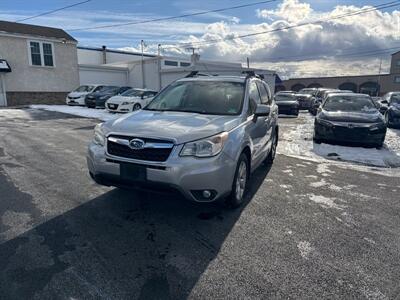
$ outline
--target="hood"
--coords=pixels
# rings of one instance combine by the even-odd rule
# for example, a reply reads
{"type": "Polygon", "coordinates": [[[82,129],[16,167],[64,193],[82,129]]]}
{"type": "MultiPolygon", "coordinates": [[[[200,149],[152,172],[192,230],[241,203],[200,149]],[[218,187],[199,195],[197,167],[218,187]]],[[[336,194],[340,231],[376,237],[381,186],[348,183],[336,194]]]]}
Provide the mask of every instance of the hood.
{"type": "Polygon", "coordinates": [[[390,105],[392,110],[400,111],[400,103],[393,103],[390,105]]]}
{"type": "Polygon", "coordinates": [[[318,118],[329,121],[336,122],[360,123],[376,123],[383,122],[383,118],[381,113],[377,110],[376,111],[372,113],[354,112],[329,112],[325,110],[323,110],[318,116],[318,118]]]}
{"type": "Polygon", "coordinates": [[[226,116],[206,115],[194,113],[174,112],[160,112],[154,111],[143,110],[128,114],[118,119],[109,121],[103,124],[107,132],[125,133],[134,136],[146,138],[156,138],[174,140],[175,144],[180,144],[208,137],[222,132],[231,130],[240,124],[241,118],[237,116],[226,116]]]}
{"type": "Polygon", "coordinates": [[[287,101],[276,101],[276,104],[279,106],[298,106],[299,104],[297,100],[289,100],[287,101]]]}
{"type": "Polygon", "coordinates": [[[68,95],[68,96],[73,97],[80,97],[85,96],[89,93],[87,92],[70,92],[68,95]]]}
{"type": "Polygon", "coordinates": [[[109,99],[108,102],[111,102],[116,104],[120,104],[124,102],[134,102],[135,98],[136,99],[138,98],[128,97],[117,95],[118,96],[114,96],[109,99]]]}

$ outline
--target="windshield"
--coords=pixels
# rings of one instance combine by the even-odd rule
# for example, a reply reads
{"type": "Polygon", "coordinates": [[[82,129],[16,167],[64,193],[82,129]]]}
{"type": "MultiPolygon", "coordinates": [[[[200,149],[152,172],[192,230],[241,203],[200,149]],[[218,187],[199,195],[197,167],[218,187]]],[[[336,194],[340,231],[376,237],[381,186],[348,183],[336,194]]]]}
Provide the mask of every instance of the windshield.
{"type": "Polygon", "coordinates": [[[390,101],[391,104],[400,104],[400,94],[392,94],[390,101]]]}
{"type": "Polygon", "coordinates": [[[293,94],[278,94],[276,95],[275,96],[275,101],[279,102],[282,101],[292,101],[296,100],[296,96],[293,94]]]}
{"type": "Polygon", "coordinates": [[[299,94],[305,94],[315,96],[317,92],[317,90],[313,89],[303,89],[299,91],[299,94]]]}
{"type": "Polygon", "coordinates": [[[185,81],[172,84],[158,95],[145,109],[147,110],[166,111],[171,111],[192,112],[204,114],[229,115],[235,115],[240,114],[244,95],[244,83],[238,82],[208,81],[185,81]]]}
{"type": "Polygon", "coordinates": [[[329,111],[356,112],[369,113],[375,113],[377,109],[373,102],[369,97],[363,96],[343,96],[337,95],[339,96],[333,96],[328,98],[323,107],[324,110],[329,111]]]}
{"type": "Polygon", "coordinates": [[[103,87],[96,92],[108,92],[110,93],[115,92],[119,90],[119,87],[115,86],[105,86],[103,87]]]}
{"type": "Polygon", "coordinates": [[[75,92],[90,92],[93,88],[93,86],[85,85],[79,87],[75,90],[73,91],[75,92]]]}
{"type": "Polygon", "coordinates": [[[137,90],[133,89],[129,89],[131,90],[128,90],[122,93],[121,95],[127,97],[137,97],[142,96],[140,95],[144,92],[142,91],[137,90]]]}

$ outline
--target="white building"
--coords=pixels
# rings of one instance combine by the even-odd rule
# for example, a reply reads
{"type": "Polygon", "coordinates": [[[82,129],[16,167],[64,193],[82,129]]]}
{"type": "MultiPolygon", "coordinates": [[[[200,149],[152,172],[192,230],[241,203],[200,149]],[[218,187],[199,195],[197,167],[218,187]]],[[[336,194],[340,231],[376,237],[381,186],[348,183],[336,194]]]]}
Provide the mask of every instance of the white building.
{"type": "Polygon", "coordinates": [[[263,75],[273,91],[275,87],[275,72],[270,70],[257,69],[251,68],[245,68],[239,63],[233,63],[205,60],[201,60],[199,55],[193,55],[189,58],[159,56],[148,54],[143,55],[140,53],[115,50],[111,50],[104,47],[98,48],[78,47],[78,56],[80,79],[81,84],[109,84],[126,85],[134,87],[146,88],[158,91],[175,80],[184,77],[193,71],[197,71],[217,75],[240,75],[245,71],[250,70],[263,75]]]}
{"type": "Polygon", "coordinates": [[[7,61],[12,71],[8,73],[0,73],[2,79],[0,83],[0,106],[13,105],[20,105],[32,103],[60,103],[65,100],[65,95],[79,84],[79,77],[77,57],[77,41],[63,30],[49,27],[37,26],[11,22],[0,21],[0,59],[7,61]]]}

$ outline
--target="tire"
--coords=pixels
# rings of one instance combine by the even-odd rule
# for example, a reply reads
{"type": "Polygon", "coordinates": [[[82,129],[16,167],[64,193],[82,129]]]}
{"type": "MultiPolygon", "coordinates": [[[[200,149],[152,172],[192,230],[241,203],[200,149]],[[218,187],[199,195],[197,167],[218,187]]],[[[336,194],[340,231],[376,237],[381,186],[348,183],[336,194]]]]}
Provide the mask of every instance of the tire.
{"type": "Polygon", "coordinates": [[[323,143],[322,142],[322,140],[318,138],[313,138],[314,143],[319,144],[323,143]]]}
{"type": "Polygon", "coordinates": [[[135,103],[137,104],[134,104],[133,109],[133,111],[136,111],[141,109],[141,105],[139,103],[135,103]]]}
{"type": "Polygon", "coordinates": [[[231,194],[227,197],[226,201],[227,205],[233,208],[237,208],[243,204],[245,196],[247,189],[247,185],[249,177],[250,172],[249,167],[249,161],[245,153],[242,153],[239,158],[236,169],[235,174],[232,185],[232,189],[231,194]]]}
{"type": "Polygon", "coordinates": [[[273,137],[273,141],[272,142],[270,151],[266,159],[265,158],[265,163],[268,165],[272,164],[274,160],[276,155],[276,151],[278,144],[278,134],[279,133],[275,132],[273,137]]]}

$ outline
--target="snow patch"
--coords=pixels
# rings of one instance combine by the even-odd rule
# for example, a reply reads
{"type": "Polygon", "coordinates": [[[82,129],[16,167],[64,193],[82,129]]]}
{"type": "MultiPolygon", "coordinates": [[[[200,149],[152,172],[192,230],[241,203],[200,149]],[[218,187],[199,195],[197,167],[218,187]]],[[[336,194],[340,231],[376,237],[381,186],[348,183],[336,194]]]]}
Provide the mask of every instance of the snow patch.
{"type": "Polygon", "coordinates": [[[104,109],[95,109],[84,107],[77,106],[59,105],[30,105],[30,108],[57,112],[69,114],[78,116],[82,117],[98,119],[103,121],[114,120],[122,116],[119,114],[113,114],[104,109]]]}
{"type": "Polygon", "coordinates": [[[335,203],[334,198],[330,198],[323,196],[319,195],[309,194],[309,199],[314,202],[325,208],[332,208],[342,210],[346,207],[345,206],[335,203]]]}
{"type": "Polygon", "coordinates": [[[315,250],[314,249],[309,242],[305,241],[302,241],[297,244],[297,247],[300,252],[301,257],[305,258],[303,259],[308,259],[311,252],[315,250]]]}
{"type": "Polygon", "coordinates": [[[351,147],[323,144],[313,144],[314,117],[307,113],[300,113],[298,121],[302,123],[284,124],[286,125],[280,138],[277,153],[323,163],[329,161],[350,162],[369,166],[386,167],[395,168],[400,166],[400,130],[388,129],[384,147],[381,149],[357,147],[351,147]]]}

